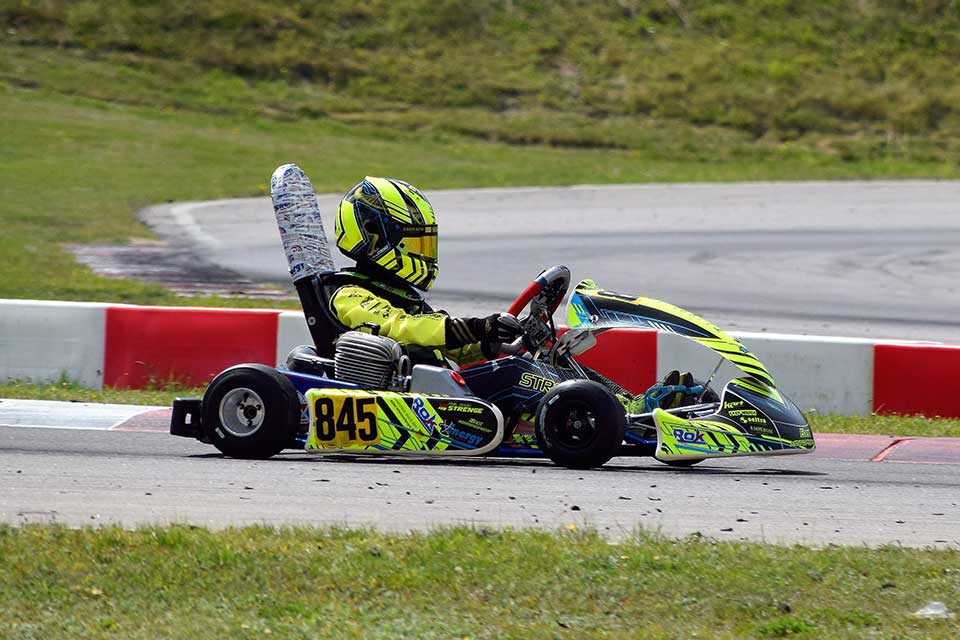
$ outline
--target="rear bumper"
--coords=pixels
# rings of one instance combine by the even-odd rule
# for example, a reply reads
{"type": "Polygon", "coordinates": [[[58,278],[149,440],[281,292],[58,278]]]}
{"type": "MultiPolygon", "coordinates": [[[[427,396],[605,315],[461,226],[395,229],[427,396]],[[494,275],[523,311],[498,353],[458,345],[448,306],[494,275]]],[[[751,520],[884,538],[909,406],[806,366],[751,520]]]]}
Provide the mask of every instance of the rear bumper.
{"type": "Polygon", "coordinates": [[[176,398],[173,403],[170,428],[170,434],[178,436],[194,438],[202,441],[206,440],[201,421],[201,400],[194,398],[176,398]]]}

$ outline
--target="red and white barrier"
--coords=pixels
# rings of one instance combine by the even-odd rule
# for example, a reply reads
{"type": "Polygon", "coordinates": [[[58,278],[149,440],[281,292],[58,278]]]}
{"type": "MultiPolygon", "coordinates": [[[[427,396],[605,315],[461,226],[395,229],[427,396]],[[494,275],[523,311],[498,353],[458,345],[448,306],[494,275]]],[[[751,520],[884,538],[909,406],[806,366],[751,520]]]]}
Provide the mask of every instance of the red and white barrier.
{"type": "MultiPolygon", "coordinates": [[[[13,300],[0,300],[0,380],[27,379],[41,383],[66,377],[86,386],[140,388],[172,381],[200,385],[225,368],[239,362],[282,363],[291,348],[312,342],[302,313],[285,311],[165,307],[13,300]]],[[[960,345],[741,332],[737,337],[763,361],[780,386],[803,410],[825,414],[922,414],[930,416],[960,417],[960,345]]],[[[720,360],[713,352],[681,337],[644,329],[617,329],[601,334],[595,347],[578,359],[635,392],[642,391],[671,369],[691,370],[699,377],[708,377],[720,360]]],[[[724,360],[714,378],[715,387],[740,373],[724,360]]]]}
{"type": "Polygon", "coordinates": [[[103,364],[103,385],[123,388],[142,388],[171,381],[195,385],[203,384],[225,368],[239,362],[258,362],[271,365],[275,363],[279,311],[160,307],[120,307],[108,306],[105,315],[105,344],[103,364]]]}

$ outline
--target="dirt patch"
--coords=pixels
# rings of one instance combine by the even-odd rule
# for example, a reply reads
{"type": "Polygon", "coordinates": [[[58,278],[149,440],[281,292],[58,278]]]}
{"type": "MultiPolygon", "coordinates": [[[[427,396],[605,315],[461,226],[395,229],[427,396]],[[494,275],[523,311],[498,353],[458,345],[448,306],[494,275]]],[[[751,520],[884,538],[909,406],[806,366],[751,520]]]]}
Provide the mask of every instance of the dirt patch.
{"type": "Polygon", "coordinates": [[[134,280],[163,286],[182,296],[195,296],[216,295],[224,297],[244,297],[270,299],[295,299],[294,291],[255,282],[237,273],[199,259],[188,249],[171,247],[167,242],[139,240],[128,245],[87,244],[69,244],[63,245],[78,261],[99,275],[112,278],[134,280]]]}

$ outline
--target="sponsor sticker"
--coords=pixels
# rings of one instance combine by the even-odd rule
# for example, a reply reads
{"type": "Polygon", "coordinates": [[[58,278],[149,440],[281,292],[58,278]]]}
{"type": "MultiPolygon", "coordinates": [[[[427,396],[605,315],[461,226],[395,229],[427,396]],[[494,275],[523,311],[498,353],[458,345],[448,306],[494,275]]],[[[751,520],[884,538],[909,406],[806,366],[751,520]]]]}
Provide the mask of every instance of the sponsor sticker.
{"type": "Polygon", "coordinates": [[[413,400],[411,408],[421,423],[427,430],[429,434],[437,428],[437,417],[429,411],[426,403],[423,398],[418,397],[413,400]]]}
{"type": "Polygon", "coordinates": [[[519,386],[543,392],[550,390],[557,384],[556,381],[544,377],[538,376],[529,372],[524,372],[520,377],[518,384],[519,386]]]}
{"type": "Polygon", "coordinates": [[[704,436],[702,432],[696,429],[690,430],[675,428],[673,431],[674,438],[679,442],[687,444],[705,444],[704,436]]]}

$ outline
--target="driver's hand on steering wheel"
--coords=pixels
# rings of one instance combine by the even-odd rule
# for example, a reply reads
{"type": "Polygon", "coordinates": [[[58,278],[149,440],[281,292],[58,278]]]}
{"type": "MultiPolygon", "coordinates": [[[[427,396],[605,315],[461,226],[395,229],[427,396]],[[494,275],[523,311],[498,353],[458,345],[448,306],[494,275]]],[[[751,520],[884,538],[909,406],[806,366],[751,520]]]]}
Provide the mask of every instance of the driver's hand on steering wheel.
{"type": "Polygon", "coordinates": [[[446,325],[446,347],[451,348],[457,348],[470,344],[479,343],[481,347],[481,352],[486,359],[494,359],[502,353],[505,346],[511,343],[523,334],[523,329],[516,317],[511,314],[502,312],[493,314],[485,318],[448,318],[446,325]]]}
{"type": "Polygon", "coordinates": [[[480,342],[482,355],[489,360],[494,359],[505,353],[514,353],[514,346],[520,347],[519,341],[512,345],[517,338],[523,334],[523,329],[516,317],[508,313],[498,313],[484,318],[484,332],[487,336],[480,342]]]}
{"type": "Polygon", "coordinates": [[[483,334],[481,337],[481,341],[501,343],[510,343],[522,334],[523,330],[517,318],[510,313],[500,312],[491,315],[483,319],[483,334]]]}
{"type": "Polygon", "coordinates": [[[477,343],[510,343],[524,332],[516,317],[511,314],[500,312],[491,315],[485,318],[447,318],[445,331],[446,337],[446,347],[451,348],[458,348],[468,344],[477,343]]]}

